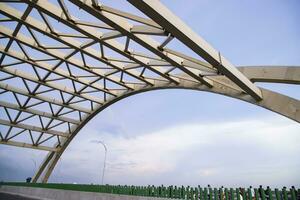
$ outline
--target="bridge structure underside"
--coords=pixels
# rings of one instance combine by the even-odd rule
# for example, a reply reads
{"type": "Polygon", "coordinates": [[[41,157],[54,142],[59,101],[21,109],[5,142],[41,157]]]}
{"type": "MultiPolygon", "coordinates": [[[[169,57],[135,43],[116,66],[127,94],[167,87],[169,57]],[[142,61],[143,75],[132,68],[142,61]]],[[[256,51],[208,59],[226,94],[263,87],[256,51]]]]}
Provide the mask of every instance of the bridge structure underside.
{"type": "Polygon", "coordinates": [[[138,93],[157,89],[182,88],[216,93],[245,101],[265,108],[300,123],[300,101],[276,92],[258,87],[254,82],[300,84],[300,66],[250,66],[236,67],[170,11],[158,0],[126,0],[128,10],[102,4],[96,0],[20,0],[5,0],[0,2],[0,127],[0,144],[49,151],[33,178],[32,182],[47,182],[58,160],[72,140],[84,125],[97,114],[110,105],[119,100],[138,93]]]}

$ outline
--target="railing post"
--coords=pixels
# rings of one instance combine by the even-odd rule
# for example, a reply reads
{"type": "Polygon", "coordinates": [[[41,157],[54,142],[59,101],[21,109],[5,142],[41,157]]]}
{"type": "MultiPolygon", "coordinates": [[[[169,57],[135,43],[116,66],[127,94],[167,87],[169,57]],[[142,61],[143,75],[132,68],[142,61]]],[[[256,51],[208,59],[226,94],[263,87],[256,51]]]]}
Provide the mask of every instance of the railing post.
{"type": "MultiPolygon", "coordinates": [[[[238,188],[236,188],[236,192],[237,200],[240,200],[240,189],[238,188]]],[[[222,199],[221,198],[221,194],[220,196],[220,200],[224,200],[222,199]]]]}
{"type": "Polygon", "coordinates": [[[269,196],[269,200],[273,200],[274,198],[273,197],[273,193],[271,189],[270,188],[269,186],[267,189],[267,191],[269,196]]]}
{"type": "Polygon", "coordinates": [[[284,200],[288,200],[287,192],[285,186],[282,191],[283,195],[283,198],[284,200]]]}
{"type": "Polygon", "coordinates": [[[214,199],[212,198],[213,194],[212,188],[210,186],[209,188],[209,200],[210,200],[214,199]]]}
{"type": "Polygon", "coordinates": [[[296,196],[295,189],[292,187],[290,190],[291,195],[291,199],[294,200],[296,200],[296,196]]]}
{"type": "Polygon", "coordinates": [[[229,200],[229,197],[228,190],[229,189],[225,188],[225,200],[229,200]]]}
{"type": "Polygon", "coordinates": [[[203,195],[203,189],[199,186],[198,185],[199,189],[199,192],[200,200],[204,200],[203,195]]]}
{"type": "Polygon", "coordinates": [[[247,198],[246,192],[244,188],[242,188],[242,194],[243,200],[246,200],[247,198]]]}
{"type": "Polygon", "coordinates": [[[222,186],[219,190],[220,200],[221,200],[225,199],[223,197],[224,195],[223,188],[222,186]]]}
{"type": "Polygon", "coordinates": [[[251,189],[249,187],[247,190],[248,196],[247,194],[248,197],[247,198],[248,200],[252,200],[252,196],[251,189]]]}
{"type": "Polygon", "coordinates": [[[259,190],[260,196],[262,200],[266,200],[265,193],[264,189],[260,186],[259,190]]]}
{"type": "Polygon", "coordinates": [[[236,199],[234,197],[234,192],[233,188],[230,188],[230,199],[232,200],[236,199]]]}

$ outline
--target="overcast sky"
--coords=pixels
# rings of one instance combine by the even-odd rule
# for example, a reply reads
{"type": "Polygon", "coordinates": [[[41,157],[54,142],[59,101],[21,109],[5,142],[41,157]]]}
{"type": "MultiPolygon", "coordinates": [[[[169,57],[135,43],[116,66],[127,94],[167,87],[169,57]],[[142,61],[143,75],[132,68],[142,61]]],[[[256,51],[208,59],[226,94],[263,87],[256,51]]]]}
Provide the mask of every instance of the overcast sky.
{"type": "MultiPolygon", "coordinates": [[[[278,187],[295,185],[300,188],[300,125],[289,119],[256,106],[230,98],[210,93],[174,89],[143,93],[125,99],[112,105],[94,118],[82,129],[64,153],[48,182],[100,183],[104,154],[103,147],[91,141],[98,140],[104,141],[108,148],[106,173],[104,182],[111,184],[131,184],[135,185],[162,184],[188,185],[239,186],[260,185],[278,187]]],[[[300,65],[300,25],[300,2],[296,0],[263,0],[245,1],[235,0],[221,1],[217,0],[185,1],[163,0],[163,3],[191,27],[196,32],[210,43],[235,65],[300,65]]],[[[32,175],[45,156],[46,152],[0,145],[0,180],[11,181],[22,181],[27,177],[32,175]]],[[[295,85],[275,84],[259,84],[259,85],[288,95],[300,100],[300,87],[295,85]]],[[[132,9],[123,0],[117,3],[124,8],[132,9]]]]}

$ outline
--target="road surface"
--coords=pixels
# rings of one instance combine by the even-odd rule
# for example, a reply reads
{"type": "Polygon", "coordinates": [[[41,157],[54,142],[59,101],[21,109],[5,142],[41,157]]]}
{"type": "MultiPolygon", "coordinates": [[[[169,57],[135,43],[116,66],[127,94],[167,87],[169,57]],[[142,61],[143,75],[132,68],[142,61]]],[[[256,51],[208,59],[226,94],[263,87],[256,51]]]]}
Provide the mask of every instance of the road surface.
{"type": "Polygon", "coordinates": [[[38,199],[29,198],[16,195],[9,194],[5,193],[1,193],[0,191],[0,200],[36,200],[38,199]]]}

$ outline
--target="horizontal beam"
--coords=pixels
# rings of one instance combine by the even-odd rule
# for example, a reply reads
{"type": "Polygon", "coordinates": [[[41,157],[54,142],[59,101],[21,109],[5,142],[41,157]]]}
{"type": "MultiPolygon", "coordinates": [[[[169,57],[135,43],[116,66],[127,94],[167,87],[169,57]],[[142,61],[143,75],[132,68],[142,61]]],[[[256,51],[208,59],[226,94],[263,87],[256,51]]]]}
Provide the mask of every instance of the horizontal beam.
{"type": "Polygon", "coordinates": [[[10,103],[2,101],[0,101],[0,106],[11,109],[15,110],[32,114],[44,117],[61,121],[66,122],[72,123],[73,124],[77,124],[77,126],[80,122],[80,121],[72,119],[67,117],[61,116],[54,116],[53,114],[37,110],[30,108],[23,108],[18,105],[17,105],[10,103]]]}
{"type": "Polygon", "coordinates": [[[268,82],[275,83],[296,84],[300,84],[300,66],[244,66],[242,67],[238,67],[238,71],[239,70],[252,81],[255,82],[268,82]]]}
{"type": "Polygon", "coordinates": [[[58,152],[60,148],[55,148],[44,146],[38,145],[38,146],[26,143],[19,142],[13,141],[8,141],[0,140],[0,144],[8,145],[13,146],[25,148],[28,148],[32,149],[48,151],[53,152],[58,152]]]}
{"type": "Polygon", "coordinates": [[[135,15],[113,8],[103,5],[98,5],[101,6],[101,9],[109,13],[114,14],[118,16],[126,18],[133,21],[138,22],[142,24],[150,26],[155,28],[160,29],[162,30],[163,28],[155,22],[153,20],[145,18],[135,15]]]}
{"type": "Polygon", "coordinates": [[[1,119],[0,120],[0,124],[3,125],[13,127],[19,128],[27,130],[34,131],[38,132],[45,133],[52,135],[55,135],[63,137],[69,137],[69,134],[64,132],[48,129],[44,129],[40,127],[35,127],[37,126],[30,125],[19,123],[13,123],[9,121],[1,119]]]}
{"type": "Polygon", "coordinates": [[[168,48],[164,48],[165,52],[169,53],[183,59],[182,64],[188,67],[191,67],[200,70],[204,72],[217,73],[217,70],[212,66],[210,64],[195,58],[188,56],[180,52],[173,50],[172,50],[168,48]]]}
{"type": "Polygon", "coordinates": [[[137,34],[154,35],[156,35],[165,36],[165,32],[164,30],[151,27],[147,26],[139,25],[134,25],[131,30],[133,32],[131,33],[137,34]]]}

